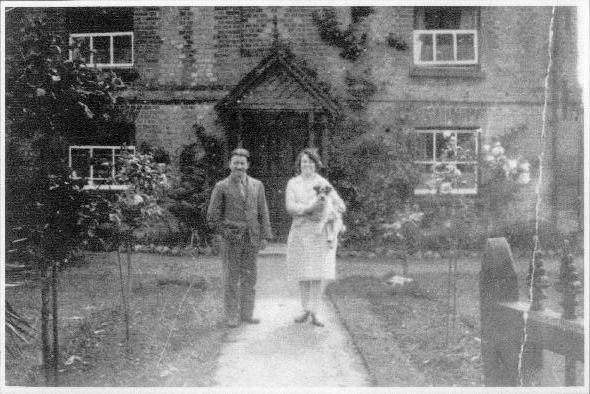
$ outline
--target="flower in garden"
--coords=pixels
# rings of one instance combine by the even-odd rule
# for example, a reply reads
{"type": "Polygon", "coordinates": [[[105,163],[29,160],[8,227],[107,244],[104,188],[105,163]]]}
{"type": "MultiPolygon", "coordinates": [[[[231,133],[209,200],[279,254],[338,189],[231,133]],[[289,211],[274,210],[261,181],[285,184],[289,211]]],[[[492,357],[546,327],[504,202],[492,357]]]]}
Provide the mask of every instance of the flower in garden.
{"type": "Polygon", "coordinates": [[[498,141],[497,141],[491,151],[492,155],[496,156],[497,157],[504,155],[505,151],[505,150],[498,141]]]}
{"type": "Polygon", "coordinates": [[[482,147],[483,152],[485,153],[489,153],[491,149],[491,146],[488,144],[484,144],[482,147]]]}
{"type": "Polygon", "coordinates": [[[529,172],[530,170],[530,163],[528,161],[524,161],[520,163],[519,167],[522,172],[529,172]]]}
{"type": "Polygon", "coordinates": [[[523,172],[519,174],[517,181],[520,184],[528,184],[530,181],[530,174],[527,172],[523,172]]]}

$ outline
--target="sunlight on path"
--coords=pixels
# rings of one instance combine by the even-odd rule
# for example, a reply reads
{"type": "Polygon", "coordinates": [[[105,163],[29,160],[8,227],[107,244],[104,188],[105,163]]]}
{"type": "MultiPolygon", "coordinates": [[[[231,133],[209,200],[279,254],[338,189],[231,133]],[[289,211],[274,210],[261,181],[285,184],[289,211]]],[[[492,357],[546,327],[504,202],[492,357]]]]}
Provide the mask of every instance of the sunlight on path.
{"type": "Polygon", "coordinates": [[[342,327],[330,304],[324,299],[322,315],[326,327],[318,328],[308,324],[295,324],[292,319],[301,312],[296,290],[293,286],[287,286],[284,281],[285,257],[278,255],[273,256],[260,256],[259,263],[258,292],[254,316],[261,319],[261,324],[253,326],[244,325],[230,332],[220,358],[215,380],[219,386],[334,386],[367,386],[369,381],[361,361],[353,348],[348,334],[342,327]]]}

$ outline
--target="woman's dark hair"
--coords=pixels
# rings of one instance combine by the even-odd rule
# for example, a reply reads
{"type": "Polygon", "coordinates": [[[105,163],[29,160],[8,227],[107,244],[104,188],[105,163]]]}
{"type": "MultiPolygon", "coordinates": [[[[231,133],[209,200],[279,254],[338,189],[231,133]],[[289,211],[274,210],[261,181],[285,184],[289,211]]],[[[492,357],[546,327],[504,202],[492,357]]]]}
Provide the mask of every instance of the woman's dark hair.
{"type": "Polygon", "coordinates": [[[295,170],[298,175],[301,171],[301,160],[304,155],[308,156],[308,158],[314,162],[316,167],[316,172],[324,167],[322,163],[317,148],[304,148],[298,155],[296,159],[295,166],[295,170]]]}

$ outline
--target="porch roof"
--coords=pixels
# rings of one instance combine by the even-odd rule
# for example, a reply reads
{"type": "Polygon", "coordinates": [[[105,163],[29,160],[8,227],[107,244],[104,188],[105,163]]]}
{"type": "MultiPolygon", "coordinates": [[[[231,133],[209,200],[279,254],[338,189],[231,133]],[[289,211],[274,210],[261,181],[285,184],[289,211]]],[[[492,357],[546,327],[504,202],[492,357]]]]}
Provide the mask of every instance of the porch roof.
{"type": "Polygon", "coordinates": [[[275,46],[270,54],[265,58],[251,71],[220,101],[214,107],[219,112],[230,112],[238,109],[313,111],[324,111],[334,116],[340,112],[340,106],[330,95],[325,87],[317,81],[315,74],[301,63],[291,51],[283,47],[275,46]]]}

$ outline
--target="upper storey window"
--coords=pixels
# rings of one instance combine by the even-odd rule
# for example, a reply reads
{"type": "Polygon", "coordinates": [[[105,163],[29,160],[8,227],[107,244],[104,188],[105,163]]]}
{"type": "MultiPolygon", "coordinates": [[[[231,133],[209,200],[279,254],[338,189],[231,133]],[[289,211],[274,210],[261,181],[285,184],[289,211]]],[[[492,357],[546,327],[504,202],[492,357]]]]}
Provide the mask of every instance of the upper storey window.
{"type": "Polygon", "coordinates": [[[134,64],[133,38],[133,8],[112,8],[73,8],[68,11],[67,19],[70,45],[77,47],[70,51],[70,59],[79,59],[90,65],[109,68],[130,67],[134,64]]]}
{"type": "Polygon", "coordinates": [[[414,65],[419,66],[454,66],[475,65],[479,62],[478,43],[479,9],[475,7],[416,7],[415,12],[414,35],[414,65]]]}

